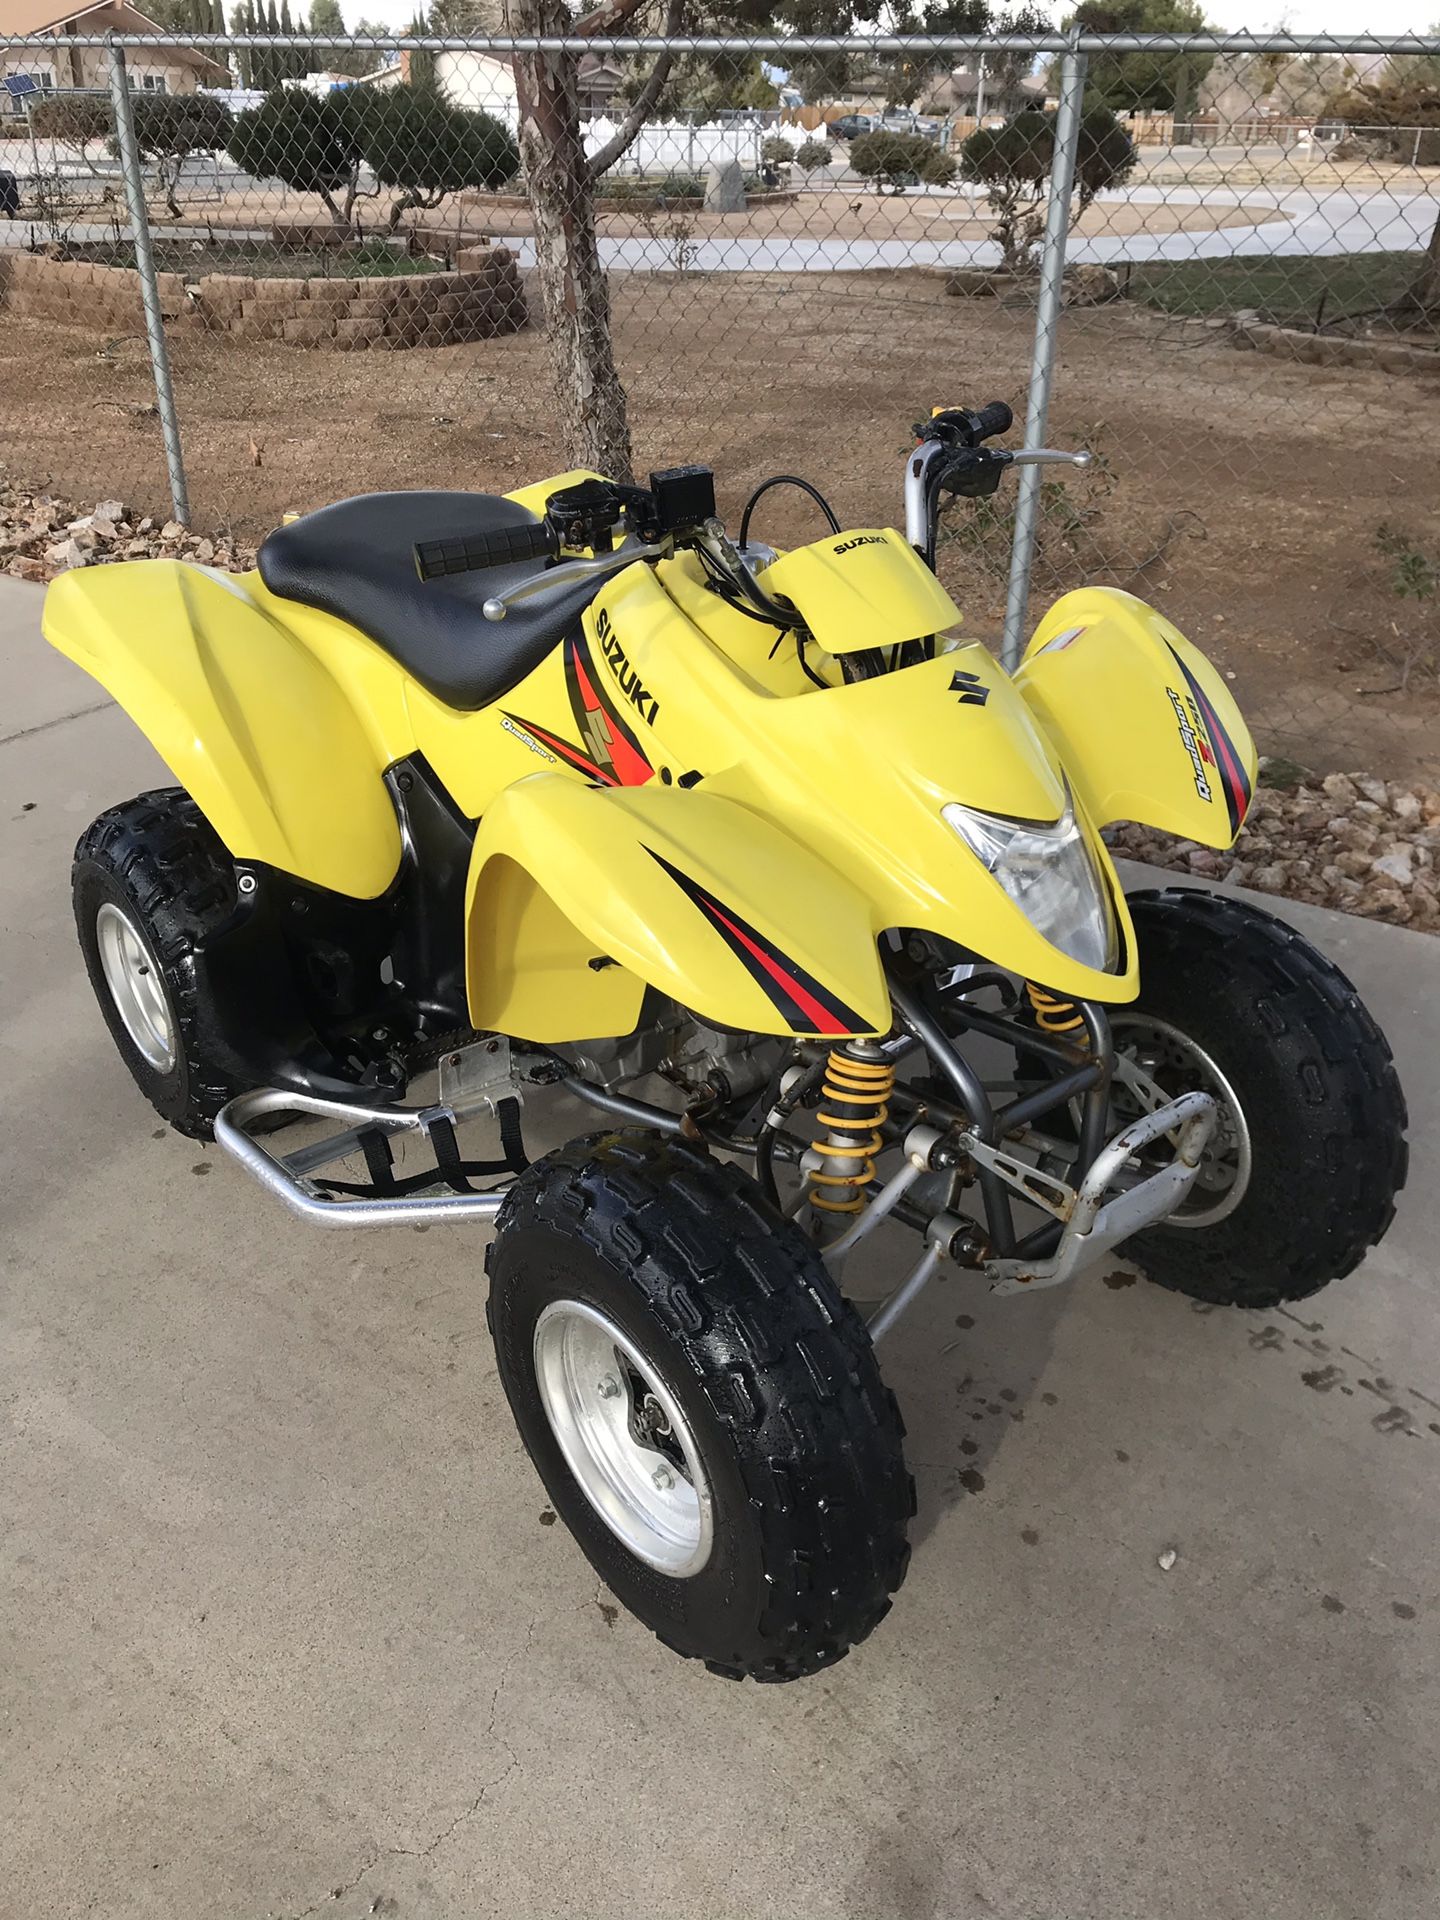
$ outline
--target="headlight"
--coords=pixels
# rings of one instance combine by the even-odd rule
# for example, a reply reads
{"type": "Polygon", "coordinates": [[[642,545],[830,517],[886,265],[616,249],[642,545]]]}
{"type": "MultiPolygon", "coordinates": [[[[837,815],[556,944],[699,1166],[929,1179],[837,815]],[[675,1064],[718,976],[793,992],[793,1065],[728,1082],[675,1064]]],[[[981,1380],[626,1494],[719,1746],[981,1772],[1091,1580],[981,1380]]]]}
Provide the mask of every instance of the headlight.
{"type": "Polygon", "coordinates": [[[1102,874],[1078,820],[1067,788],[1065,812],[1053,824],[1007,819],[950,802],[941,814],[1046,940],[1081,965],[1104,971],[1113,970],[1119,953],[1117,927],[1102,874]]]}

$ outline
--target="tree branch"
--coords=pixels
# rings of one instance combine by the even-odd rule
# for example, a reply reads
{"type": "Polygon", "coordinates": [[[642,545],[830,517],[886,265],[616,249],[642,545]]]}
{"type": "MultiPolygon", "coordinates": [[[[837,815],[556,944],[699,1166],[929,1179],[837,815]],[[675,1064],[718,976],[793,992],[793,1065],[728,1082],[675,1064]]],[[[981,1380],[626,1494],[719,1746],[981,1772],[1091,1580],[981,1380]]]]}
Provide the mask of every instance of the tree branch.
{"type": "MultiPolygon", "coordinates": [[[[610,138],[586,163],[586,180],[592,183],[606,172],[632,145],[653,111],[671,71],[673,55],[667,50],[658,55],[649,76],[635,98],[625,119],[610,138]]],[[[685,0],[670,0],[663,32],[666,37],[674,36],[679,30],[685,0]]]]}
{"type": "MultiPolygon", "coordinates": [[[[579,20],[569,31],[580,37],[609,36],[619,31],[649,0],[612,0],[611,4],[606,5],[579,20]]],[[[673,33],[678,29],[668,26],[666,32],[673,33]]]]}

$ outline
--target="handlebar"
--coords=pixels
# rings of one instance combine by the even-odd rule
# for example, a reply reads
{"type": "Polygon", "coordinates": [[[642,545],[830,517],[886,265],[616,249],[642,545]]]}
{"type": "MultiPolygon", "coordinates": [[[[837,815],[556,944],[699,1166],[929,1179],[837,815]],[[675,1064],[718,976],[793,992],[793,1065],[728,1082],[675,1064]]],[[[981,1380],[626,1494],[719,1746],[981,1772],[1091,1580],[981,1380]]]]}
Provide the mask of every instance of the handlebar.
{"type": "Polygon", "coordinates": [[[936,524],[943,494],[983,499],[993,493],[1003,472],[1011,466],[1069,465],[1082,470],[1092,464],[1093,456],[1085,450],[1077,453],[1041,448],[1010,450],[980,444],[1013,426],[1013,410],[1001,400],[976,409],[936,409],[929,420],[916,425],[917,445],[907,457],[905,487],[907,540],[933,568],[936,524]]]}
{"type": "Polygon", "coordinates": [[[490,533],[417,543],[413,550],[417,575],[423,581],[535,559],[552,559],[559,553],[558,537],[549,524],[543,521],[535,525],[496,529],[490,533]]]}
{"type": "Polygon", "coordinates": [[[1004,401],[994,401],[974,410],[959,408],[936,408],[928,421],[918,424],[915,429],[917,440],[937,441],[951,448],[974,448],[984,441],[1009,431],[1014,421],[1013,409],[1004,401]]]}

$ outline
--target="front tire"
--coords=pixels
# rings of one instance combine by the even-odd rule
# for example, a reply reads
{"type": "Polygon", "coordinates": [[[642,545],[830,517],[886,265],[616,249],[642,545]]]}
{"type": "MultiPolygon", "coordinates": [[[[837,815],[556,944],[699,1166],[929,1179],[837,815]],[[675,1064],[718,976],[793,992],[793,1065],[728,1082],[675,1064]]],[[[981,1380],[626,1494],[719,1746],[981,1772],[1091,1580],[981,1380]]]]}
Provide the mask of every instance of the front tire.
{"type": "Polygon", "coordinates": [[[1306,1297],[1353,1270],[1388,1228],[1407,1171],[1406,1107],[1387,1042],[1346,976],[1295,930],[1257,906],[1200,890],[1170,889],[1130,895],[1140,965],[1140,997],[1112,1017],[1117,1053],[1133,1048],[1169,1094],[1200,1084],[1222,1096],[1222,1140],[1236,1180],[1227,1194],[1222,1168],[1203,1169],[1186,1211],[1126,1244],[1123,1252],[1155,1283],[1210,1303],[1262,1309],[1306,1297]]]}
{"type": "Polygon", "coordinates": [[[237,900],[235,871],[227,851],[192,799],[180,789],[151,791],[103,813],[79,838],[72,870],[72,894],[78,937],[93,990],[117,1049],[141,1090],[168,1123],[186,1137],[210,1139],[214,1116],[232,1095],[244,1090],[218,1069],[204,1040],[210,1023],[204,940],[233,916],[237,900]]]}
{"type": "Polygon", "coordinates": [[[508,1194],[487,1259],[490,1319],[502,1381],[523,1441],[557,1511],[612,1592],[671,1649],[729,1677],[781,1682],[811,1674],[837,1661],[883,1618],[906,1570],[914,1490],[902,1456],[903,1427],[864,1328],[798,1230],[769,1211],[744,1175],[685,1142],[634,1131],[579,1139],[533,1166],[508,1194]]]}

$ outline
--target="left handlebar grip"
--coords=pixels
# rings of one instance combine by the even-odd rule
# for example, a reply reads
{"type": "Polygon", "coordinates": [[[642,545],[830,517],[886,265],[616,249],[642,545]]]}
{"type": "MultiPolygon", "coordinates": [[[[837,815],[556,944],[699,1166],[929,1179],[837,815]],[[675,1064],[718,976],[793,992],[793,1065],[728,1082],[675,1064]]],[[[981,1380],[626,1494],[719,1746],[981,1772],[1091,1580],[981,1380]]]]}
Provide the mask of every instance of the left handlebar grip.
{"type": "Polygon", "coordinates": [[[1009,431],[1013,423],[1013,412],[1011,407],[1003,401],[993,401],[969,416],[976,440],[984,440],[1009,431]]]}
{"type": "Polygon", "coordinates": [[[489,533],[416,543],[413,550],[417,575],[422,581],[535,559],[556,557],[559,550],[558,538],[547,522],[532,525],[497,529],[489,533]]]}

